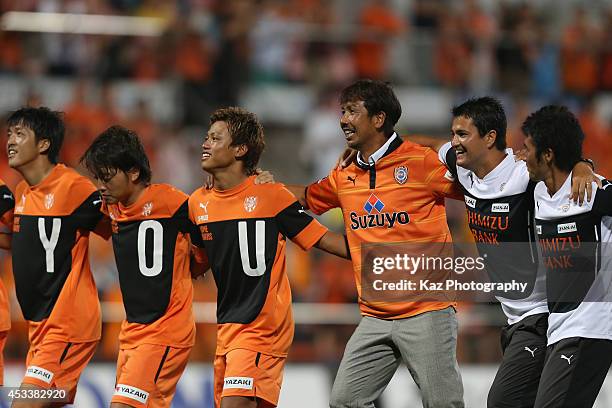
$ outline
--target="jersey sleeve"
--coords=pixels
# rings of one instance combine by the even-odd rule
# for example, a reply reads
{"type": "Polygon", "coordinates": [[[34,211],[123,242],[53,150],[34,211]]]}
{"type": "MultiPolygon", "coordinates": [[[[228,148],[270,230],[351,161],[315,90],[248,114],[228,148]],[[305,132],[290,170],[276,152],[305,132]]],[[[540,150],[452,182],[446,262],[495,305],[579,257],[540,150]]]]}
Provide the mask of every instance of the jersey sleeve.
{"type": "Polygon", "coordinates": [[[0,188],[0,232],[5,233],[12,231],[13,212],[15,204],[15,200],[13,195],[9,189],[6,185],[1,185],[0,188]]]}
{"type": "Polygon", "coordinates": [[[200,227],[198,227],[196,221],[196,217],[194,213],[193,208],[195,205],[196,199],[194,199],[195,191],[189,198],[187,202],[188,204],[188,214],[189,222],[193,225],[192,229],[190,233],[191,242],[194,247],[201,248],[205,248],[205,243],[201,235],[200,227]]]}
{"type": "Polygon", "coordinates": [[[602,182],[602,187],[596,190],[596,193],[594,198],[592,210],[596,213],[602,216],[612,216],[612,183],[608,180],[604,179],[602,182]]]}
{"type": "Polygon", "coordinates": [[[306,203],[309,209],[314,213],[320,215],[331,209],[340,207],[337,184],[338,177],[337,176],[338,171],[334,169],[328,176],[321,179],[316,182],[311,184],[306,187],[305,196],[306,203]]]}
{"type": "Polygon", "coordinates": [[[192,233],[194,224],[191,220],[189,214],[189,209],[188,200],[186,199],[180,206],[173,215],[173,217],[178,223],[179,227],[179,231],[186,233],[192,233]]]}
{"type": "MultiPolygon", "coordinates": [[[[451,173],[445,164],[441,163],[440,157],[439,153],[444,149],[440,149],[437,158],[434,150],[428,148],[425,153],[424,160],[425,180],[436,197],[443,197],[461,200],[463,197],[461,190],[455,181],[456,179],[456,163],[455,166],[455,176],[451,173]]],[[[451,149],[445,157],[445,160],[452,158],[451,149]]]]}
{"type": "Polygon", "coordinates": [[[457,173],[457,166],[456,161],[457,159],[455,150],[452,147],[449,141],[442,146],[438,152],[438,157],[441,162],[445,164],[448,170],[454,179],[454,180],[458,180],[457,173]]]}
{"type": "Polygon", "coordinates": [[[186,199],[182,205],[178,209],[173,216],[177,221],[179,226],[179,231],[190,236],[192,244],[198,247],[204,247],[203,242],[197,225],[193,222],[192,218],[188,199],[186,199]]]}
{"type": "Polygon", "coordinates": [[[103,200],[98,191],[93,191],[85,200],[72,214],[72,216],[75,220],[77,228],[90,231],[94,231],[105,215],[102,211],[102,204],[103,200]]]}
{"type": "Polygon", "coordinates": [[[278,212],[275,218],[281,233],[290,239],[304,250],[309,249],[316,244],[327,231],[327,229],[309,215],[299,203],[291,194],[289,191],[283,188],[278,198],[279,202],[288,204],[278,212]]]}

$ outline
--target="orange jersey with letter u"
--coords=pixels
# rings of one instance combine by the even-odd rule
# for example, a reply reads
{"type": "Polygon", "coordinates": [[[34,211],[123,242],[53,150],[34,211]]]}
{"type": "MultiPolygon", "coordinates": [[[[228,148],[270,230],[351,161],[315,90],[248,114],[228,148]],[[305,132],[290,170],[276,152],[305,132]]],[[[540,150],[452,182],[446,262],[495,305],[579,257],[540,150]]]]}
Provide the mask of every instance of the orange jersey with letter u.
{"type": "Polygon", "coordinates": [[[201,241],[195,244],[205,248],[218,289],[217,308],[218,331],[216,355],[222,355],[234,349],[245,349],[279,357],[286,356],[293,337],[294,328],[291,307],[291,294],[286,270],[285,255],[286,238],[290,239],[304,249],[312,248],[328,230],[307,214],[288,190],[280,184],[255,185],[253,175],[237,186],[223,191],[200,189],[192,194],[189,201],[190,218],[199,228],[201,241]]]}
{"type": "Polygon", "coordinates": [[[372,166],[365,166],[354,163],[342,170],[335,169],[326,177],[306,187],[306,201],[308,208],[318,215],[337,207],[342,209],[346,232],[353,264],[361,311],[363,315],[386,319],[396,319],[409,317],[428,311],[445,309],[454,303],[440,301],[390,302],[365,300],[362,296],[361,275],[362,245],[380,243],[452,243],[451,237],[447,223],[444,201],[445,197],[459,198],[461,194],[447,175],[447,170],[433,150],[396,138],[390,144],[385,154],[372,166]]]}

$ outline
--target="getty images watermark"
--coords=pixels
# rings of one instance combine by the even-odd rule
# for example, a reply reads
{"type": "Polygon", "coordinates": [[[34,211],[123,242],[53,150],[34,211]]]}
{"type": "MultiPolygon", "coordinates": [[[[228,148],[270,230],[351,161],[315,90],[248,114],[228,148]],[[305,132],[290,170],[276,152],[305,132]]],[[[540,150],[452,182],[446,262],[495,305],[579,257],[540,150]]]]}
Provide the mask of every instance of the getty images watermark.
{"type": "MultiPolygon", "coordinates": [[[[485,272],[487,253],[482,256],[460,256],[456,257],[428,256],[421,254],[417,256],[399,253],[394,256],[375,256],[372,260],[372,274],[381,275],[387,271],[403,272],[412,276],[424,271],[442,271],[453,272],[458,275],[462,275],[468,271],[485,272]]],[[[513,279],[509,282],[486,282],[472,279],[465,281],[455,278],[451,278],[440,281],[434,280],[424,277],[416,280],[404,279],[397,281],[387,281],[381,277],[372,281],[372,286],[375,291],[469,291],[480,291],[484,293],[504,293],[517,292],[526,293],[529,284],[513,279]]]]}
{"type": "Polygon", "coordinates": [[[494,296],[510,299],[525,299],[532,293],[537,280],[541,262],[536,245],[532,243],[516,243],[491,245],[468,243],[402,243],[400,244],[371,244],[362,246],[361,267],[361,296],[365,301],[380,302],[403,302],[460,300],[490,302],[494,296]]]}

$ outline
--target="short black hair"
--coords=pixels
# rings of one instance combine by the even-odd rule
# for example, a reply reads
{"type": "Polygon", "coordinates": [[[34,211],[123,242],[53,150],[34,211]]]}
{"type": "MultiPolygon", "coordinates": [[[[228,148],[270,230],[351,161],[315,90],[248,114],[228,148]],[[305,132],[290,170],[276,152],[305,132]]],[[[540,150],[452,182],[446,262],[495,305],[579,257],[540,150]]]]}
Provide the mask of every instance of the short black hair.
{"type": "Polygon", "coordinates": [[[563,171],[571,171],[577,162],[579,162],[582,156],[582,145],[585,136],[578,120],[575,116],[567,107],[558,105],[549,105],[541,108],[527,117],[521,128],[526,137],[531,137],[536,148],[536,156],[539,160],[543,152],[547,149],[551,149],[554,154],[554,163],[556,167],[563,171]]]}
{"type": "Polygon", "coordinates": [[[383,130],[385,136],[389,137],[393,134],[395,125],[396,125],[402,113],[401,106],[389,82],[367,79],[361,79],[346,87],[341,91],[340,98],[340,103],[343,104],[350,102],[363,101],[364,105],[368,112],[369,118],[383,111],[386,115],[383,130]]]}
{"type": "Polygon", "coordinates": [[[239,107],[228,107],[215,110],[210,117],[210,126],[216,122],[221,121],[226,123],[232,140],[231,146],[237,146],[243,144],[247,146],[247,154],[237,159],[244,161],[244,167],[247,175],[254,174],[257,165],[265,147],[263,127],[255,114],[239,107]]]}
{"type": "Polygon", "coordinates": [[[478,130],[480,137],[484,137],[484,135],[493,130],[496,132],[496,137],[495,146],[499,151],[504,151],[507,146],[506,138],[507,122],[505,111],[500,101],[492,97],[487,96],[485,97],[473,98],[469,99],[463,103],[452,108],[452,114],[454,118],[461,117],[470,118],[478,130]]]}
{"type": "Polygon", "coordinates": [[[65,127],[61,112],[53,111],[46,107],[23,107],[11,113],[7,120],[7,124],[8,128],[18,125],[31,129],[34,134],[36,142],[42,139],[49,140],[50,147],[46,152],[49,161],[54,164],[57,164],[59,159],[59,153],[61,149],[65,133],[65,127]]]}
{"type": "Polygon", "coordinates": [[[96,179],[107,181],[115,175],[119,170],[125,172],[134,169],[139,169],[139,175],[138,181],[145,184],[150,184],[152,174],[148,158],[142,144],[135,131],[116,125],[110,127],[100,134],[96,138],[85,152],[80,160],[96,179]]]}

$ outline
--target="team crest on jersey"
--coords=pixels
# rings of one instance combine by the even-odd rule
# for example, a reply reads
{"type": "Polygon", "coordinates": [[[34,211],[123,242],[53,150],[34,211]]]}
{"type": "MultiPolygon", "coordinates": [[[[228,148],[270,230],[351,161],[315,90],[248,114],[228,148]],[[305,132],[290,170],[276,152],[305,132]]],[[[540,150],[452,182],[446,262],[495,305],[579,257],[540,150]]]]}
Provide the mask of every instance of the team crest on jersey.
{"type": "Polygon", "coordinates": [[[152,212],[153,207],[153,203],[152,202],[148,202],[143,205],[142,215],[145,216],[149,216],[152,212]]]}
{"type": "Polygon", "coordinates": [[[406,166],[399,166],[394,169],[394,177],[397,183],[401,185],[406,183],[408,176],[408,170],[406,166]]]}
{"type": "Polygon", "coordinates": [[[564,212],[568,212],[570,208],[570,204],[565,204],[559,207],[560,211],[564,212]]]}
{"type": "Polygon", "coordinates": [[[255,209],[257,205],[258,199],[256,196],[249,196],[245,198],[244,203],[244,207],[247,212],[253,212],[255,209]]]}
{"type": "Polygon", "coordinates": [[[51,209],[54,203],[54,194],[52,193],[50,193],[46,195],[44,201],[44,205],[47,210],[51,209]]]}

